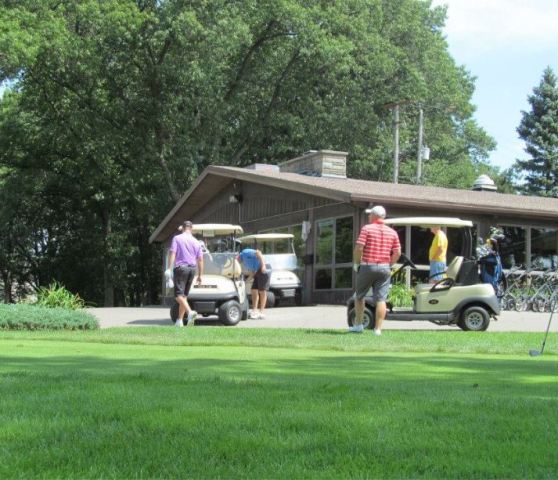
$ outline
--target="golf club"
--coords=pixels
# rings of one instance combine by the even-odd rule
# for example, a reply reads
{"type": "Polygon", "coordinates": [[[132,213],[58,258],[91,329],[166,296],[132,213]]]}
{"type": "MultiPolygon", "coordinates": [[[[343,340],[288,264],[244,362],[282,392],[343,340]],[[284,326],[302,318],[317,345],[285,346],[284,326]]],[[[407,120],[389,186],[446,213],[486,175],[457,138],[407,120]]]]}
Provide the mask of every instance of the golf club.
{"type": "Polygon", "coordinates": [[[533,357],[542,355],[543,354],[545,345],[552,319],[554,313],[558,306],[557,302],[556,301],[556,294],[555,294],[551,302],[551,313],[542,345],[541,350],[529,350],[529,355],[533,357]]]}

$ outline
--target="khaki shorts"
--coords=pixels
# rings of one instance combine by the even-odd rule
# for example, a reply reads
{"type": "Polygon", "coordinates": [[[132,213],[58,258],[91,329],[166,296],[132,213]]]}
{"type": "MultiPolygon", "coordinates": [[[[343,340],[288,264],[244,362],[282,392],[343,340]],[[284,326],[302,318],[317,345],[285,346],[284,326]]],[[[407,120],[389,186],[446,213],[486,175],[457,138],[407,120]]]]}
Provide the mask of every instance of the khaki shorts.
{"type": "Polygon", "coordinates": [[[362,299],[366,296],[369,289],[373,288],[373,295],[372,295],[374,302],[379,302],[386,301],[389,290],[391,274],[390,266],[386,264],[378,264],[368,265],[364,264],[359,267],[356,279],[356,299],[362,299]]]}

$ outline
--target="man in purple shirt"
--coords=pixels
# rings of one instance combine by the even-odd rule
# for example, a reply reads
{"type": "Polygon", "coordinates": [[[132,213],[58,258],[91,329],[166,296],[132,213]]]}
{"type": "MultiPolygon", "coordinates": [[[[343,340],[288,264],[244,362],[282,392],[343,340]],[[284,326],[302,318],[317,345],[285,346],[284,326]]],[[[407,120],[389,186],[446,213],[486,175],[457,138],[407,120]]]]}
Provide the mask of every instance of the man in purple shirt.
{"type": "Polygon", "coordinates": [[[165,272],[165,276],[168,280],[174,277],[174,288],[175,298],[179,306],[179,310],[178,317],[175,324],[178,328],[184,326],[184,315],[187,314],[187,319],[186,326],[193,325],[197,313],[190,308],[187,299],[196,271],[196,264],[198,273],[197,278],[198,285],[202,282],[203,266],[203,254],[200,243],[192,234],[192,222],[186,220],[182,226],[182,234],[177,235],[173,238],[170,249],[167,268],[165,272]]]}

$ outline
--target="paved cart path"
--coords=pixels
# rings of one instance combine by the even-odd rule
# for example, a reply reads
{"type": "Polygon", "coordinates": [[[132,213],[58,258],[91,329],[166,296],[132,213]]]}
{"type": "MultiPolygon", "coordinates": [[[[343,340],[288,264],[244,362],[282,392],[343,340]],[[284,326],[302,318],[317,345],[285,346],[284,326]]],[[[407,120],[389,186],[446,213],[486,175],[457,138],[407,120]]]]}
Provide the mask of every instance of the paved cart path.
{"type": "MultiPolygon", "coordinates": [[[[345,306],[317,305],[304,307],[287,306],[283,307],[268,309],[264,320],[249,320],[241,322],[236,328],[298,328],[321,329],[347,329],[345,306]]],[[[115,308],[92,308],[88,310],[99,319],[102,328],[129,326],[171,326],[168,307],[155,307],[132,308],[123,307],[115,308]]],[[[503,312],[498,321],[491,321],[488,331],[506,331],[545,332],[550,314],[546,313],[522,312],[503,312]]],[[[385,321],[383,330],[455,330],[457,327],[438,326],[429,322],[418,321],[410,322],[385,321]]],[[[550,330],[558,333],[558,314],[555,314],[550,330]]],[[[200,321],[197,325],[220,325],[214,321],[200,321]]]]}

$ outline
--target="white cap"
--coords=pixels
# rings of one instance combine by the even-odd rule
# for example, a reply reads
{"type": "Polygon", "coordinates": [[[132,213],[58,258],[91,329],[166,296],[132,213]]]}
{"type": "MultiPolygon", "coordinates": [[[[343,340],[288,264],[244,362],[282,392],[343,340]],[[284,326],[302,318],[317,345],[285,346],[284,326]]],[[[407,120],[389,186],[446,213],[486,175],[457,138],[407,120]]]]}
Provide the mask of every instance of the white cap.
{"type": "Polygon", "coordinates": [[[385,218],[386,216],[386,211],[384,207],[379,205],[377,205],[373,207],[371,206],[364,211],[367,212],[365,213],[374,215],[380,218],[385,218]]]}

